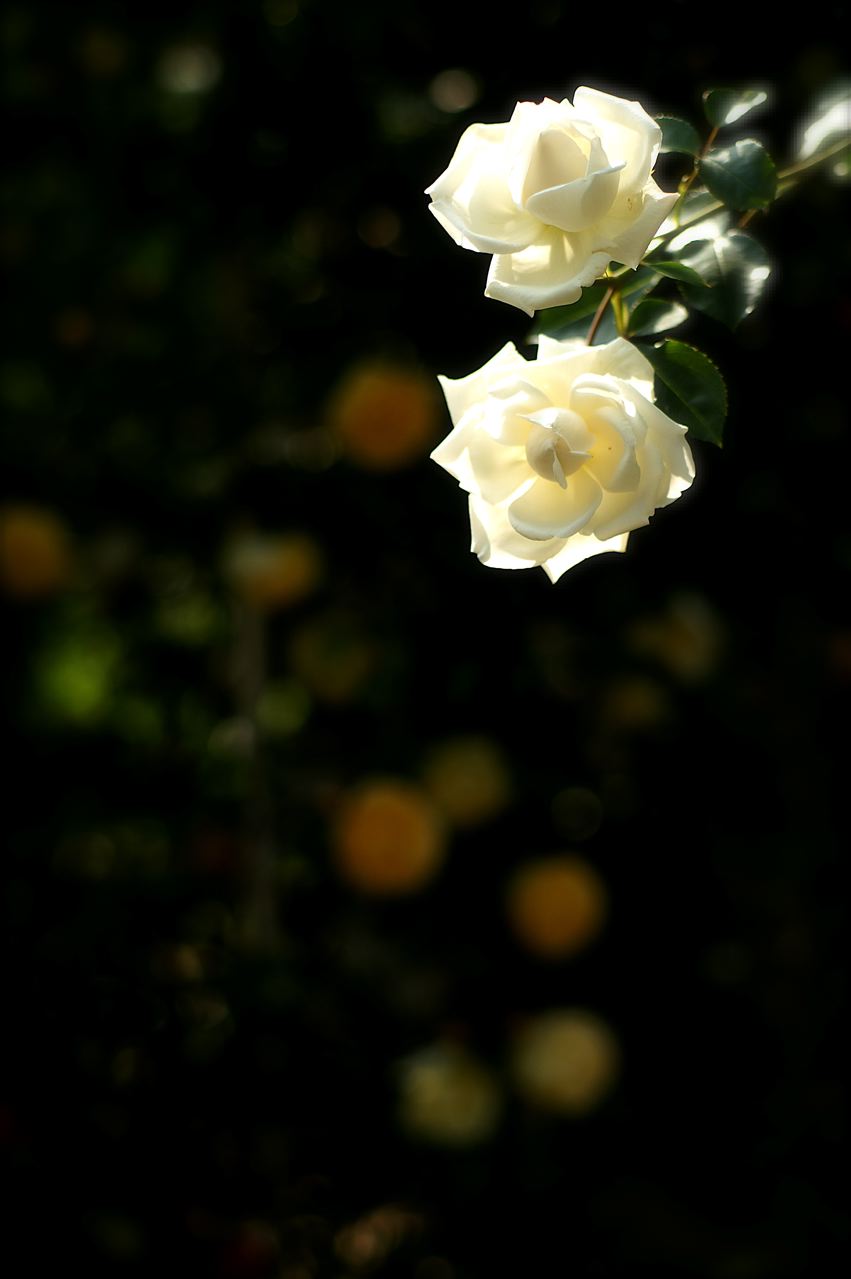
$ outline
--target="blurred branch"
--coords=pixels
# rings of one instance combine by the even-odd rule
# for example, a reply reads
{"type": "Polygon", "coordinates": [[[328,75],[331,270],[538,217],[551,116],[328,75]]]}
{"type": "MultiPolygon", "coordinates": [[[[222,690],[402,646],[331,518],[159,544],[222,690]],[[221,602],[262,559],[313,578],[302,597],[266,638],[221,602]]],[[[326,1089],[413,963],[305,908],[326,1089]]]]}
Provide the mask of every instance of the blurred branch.
{"type": "Polygon", "coordinates": [[[269,950],[276,948],[279,939],[275,892],[277,858],[274,819],[262,742],[257,720],[257,707],[266,677],[266,646],[265,619],[262,613],[248,603],[237,599],[235,606],[234,690],[238,713],[248,731],[248,771],[245,813],[247,852],[244,892],[238,930],[241,941],[248,949],[269,950]]]}

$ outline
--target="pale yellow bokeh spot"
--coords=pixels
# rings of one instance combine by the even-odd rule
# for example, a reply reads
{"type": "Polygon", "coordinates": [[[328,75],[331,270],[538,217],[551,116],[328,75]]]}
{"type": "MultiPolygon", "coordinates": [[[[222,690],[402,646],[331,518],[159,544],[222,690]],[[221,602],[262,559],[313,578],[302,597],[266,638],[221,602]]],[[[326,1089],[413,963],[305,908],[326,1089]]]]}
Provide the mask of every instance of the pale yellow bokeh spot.
{"type": "Polygon", "coordinates": [[[476,1145],[490,1136],[499,1124],[502,1108],[501,1092],[490,1071],[462,1047],[446,1043],[435,1043],[400,1063],[400,1089],[399,1118],[402,1128],[412,1137],[435,1144],[459,1148],[476,1145]]]}
{"type": "Polygon", "coordinates": [[[506,807],[511,797],[511,780],[505,759],[497,744],[485,737],[469,736],[449,740],[436,747],[429,756],[423,771],[424,786],[450,822],[459,827],[470,827],[492,818],[506,807]]]}
{"type": "Polygon", "coordinates": [[[544,1110],[569,1115],[579,1115],[596,1107],[614,1084],[619,1070],[620,1052],[614,1032],[602,1019],[587,1010],[573,1008],[551,1010],[530,1019],[515,1037],[512,1054],[512,1073],[517,1090],[527,1101],[544,1110]]]}

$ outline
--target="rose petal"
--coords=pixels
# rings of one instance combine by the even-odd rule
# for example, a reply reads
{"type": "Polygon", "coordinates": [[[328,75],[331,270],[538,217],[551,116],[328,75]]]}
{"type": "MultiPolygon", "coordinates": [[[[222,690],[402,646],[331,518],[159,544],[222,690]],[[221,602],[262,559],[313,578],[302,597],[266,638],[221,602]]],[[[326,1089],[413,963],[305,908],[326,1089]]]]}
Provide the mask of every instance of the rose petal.
{"type": "Polygon", "coordinates": [[[636,456],[636,444],[635,435],[625,413],[620,408],[608,407],[599,411],[594,415],[591,423],[594,435],[589,469],[606,492],[631,492],[637,488],[641,479],[641,472],[636,456]]]}
{"type": "Polygon", "coordinates": [[[567,99],[558,103],[546,97],[540,103],[518,102],[507,126],[505,150],[508,161],[507,177],[509,190],[516,205],[523,208],[527,194],[537,189],[584,176],[586,169],[585,152],[579,144],[582,134],[571,139],[573,122],[576,113],[567,99]],[[573,140],[575,150],[565,147],[558,156],[555,181],[542,180],[529,185],[529,171],[535,159],[537,143],[541,133],[551,128],[557,130],[569,141],[573,140]]]}
{"type": "Polygon", "coordinates": [[[546,561],[542,566],[552,582],[556,582],[564,573],[586,559],[607,552],[624,552],[627,547],[629,534],[626,533],[605,541],[598,540],[596,536],[579,534],[568,540],[563,548],[546,561]]]}
{"type": "Polygon", "coordinates": [[[472,124],[462,135],[449,166],[426,191],[432,201],[430,210],[444,228],[461,247],[489,253],[510,253],[534,242],[540,230],[540,222],[517,205],[508,189],[506,156],[502,147],[508,127],[504,124],[494,125],[472,124]]]}
{"type": "Polygon", "coordinates": [[[507,508],[508,519],[515,530],[523,536],[535,540],[567,537],[587,525],[600,503],[602,495],[599,485],[586,470],[582,469],[570,477],[564,490],[554,482],[540,478],[521,496],[513,501],[507,508]]]}
{"type": "Polygon", "coordinates": [[[595,247],[605,248],[612,258],[632,268],[637,268],[649,245],[678,199],[677,193],[664,194],[652,180],[642,193],[620,197],[600,224],[593,232],[595,247]]]}
{"type": "Polygon", "coordinates": [[[453,379],[438,374],[438,380],[444,393],[452,420],[457,425],[469,407],[480,402],[487,396],[489,388],[502,372],[525,370],[527,363],[519,353],[513,343],[507,342],[483,367],[460,379],[453,379]]]}
{"type": "Polygon", "coordinates": [[[637,101],[631,101],[588,87],[580,87],[575,92],[573,101],[577,114],[593,123],[611,164],[624,164],[620,185],[621,192],[630,192],[644,186],[650,175],[661,144],[661,129],[637,101]]]}
{"type": "Polygon", "coordinates": [[[453,475],[468,493],[480,495],[487,503],[496,504],[510,500],[530,487],[534,479],[522,447],[507,446],[492,440],[471,414],[431,455],[432,459],[453,475]]]}
{"type": "Polygon", "coordinates": [[[486,566],[502,568],[523,568],[541,565],[559,551],[561,544],[560,539],[533,541],[523,537],[514,530],[510,524],[504,507],[494,507],[471,495],[469,500],[472,540],[471,549],[486,566]]]}
{"type": "Polygon", "coordinates": [[[509,255],[496,255],[492,260],[485,292],[486,296],[507,302],[533,315],[536,309],[575,302],[583,289],[604,272],[609,260],[608,254],[591,252],[590,233],[581,233],[569,237],[555,229],[545,228],[538,242],[519,252],[509,255]]]}
{"type": "Polygon", "coordinates": [[[617,194],[619,166],[611,166],[575,181],[541,190],[528,198],[526,202],[527,210],[546,224],[554,226],[568,233],[584,231],[601,220],[611,208],[617,194]]]}
{"type": "MultiPolygon", "coordinates": [[[[560,367],[570,363],[569,379],[575,384],[584,374],[597,374],[625,380],[639,386],[648,398],[652,398],[654,381],[653,369],[646,357],[631,342],[619,337],[607,344],[590,347],[581,339],[561,341],[540,334],[538,341],[536,368],[542,371],[536,375],[538,382],[551,398],[559,394],[563,400],[567,370],[560,367]],[[558,392],[554,385],[554,377],[558,378],[558,392]]],[[[619,395],[618,389],[611,383],[612,390],[619,395]]]]}

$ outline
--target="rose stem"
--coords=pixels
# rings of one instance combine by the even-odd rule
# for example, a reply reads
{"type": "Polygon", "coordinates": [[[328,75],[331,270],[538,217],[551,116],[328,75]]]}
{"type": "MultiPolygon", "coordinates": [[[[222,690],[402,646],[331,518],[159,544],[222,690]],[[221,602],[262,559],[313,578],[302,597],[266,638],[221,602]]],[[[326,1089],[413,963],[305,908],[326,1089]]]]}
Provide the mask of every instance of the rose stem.
{"type": "Polygon", "coordinates": [[[594,315],[590,329],[586,338],[586,344],[590,346],[592,344],[606,309],[615,292],[614,286],[610,286],[604,295],[594,315]]]}

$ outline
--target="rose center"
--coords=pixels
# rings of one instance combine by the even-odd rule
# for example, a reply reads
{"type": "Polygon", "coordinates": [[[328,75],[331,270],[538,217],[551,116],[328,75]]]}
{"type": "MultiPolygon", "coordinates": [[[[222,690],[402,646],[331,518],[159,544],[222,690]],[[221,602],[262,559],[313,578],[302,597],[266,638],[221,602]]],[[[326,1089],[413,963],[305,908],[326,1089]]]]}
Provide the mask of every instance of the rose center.
{"type": "Polygon", "coordinates": [[[591,455],[587,452],[573,448],[558,430],[533,422],[526,443],[526,457],[529,464],[536,474],[545,479],[559,484],[561,488],[566,488],[568,477],[580,469],[591,455]]]}

